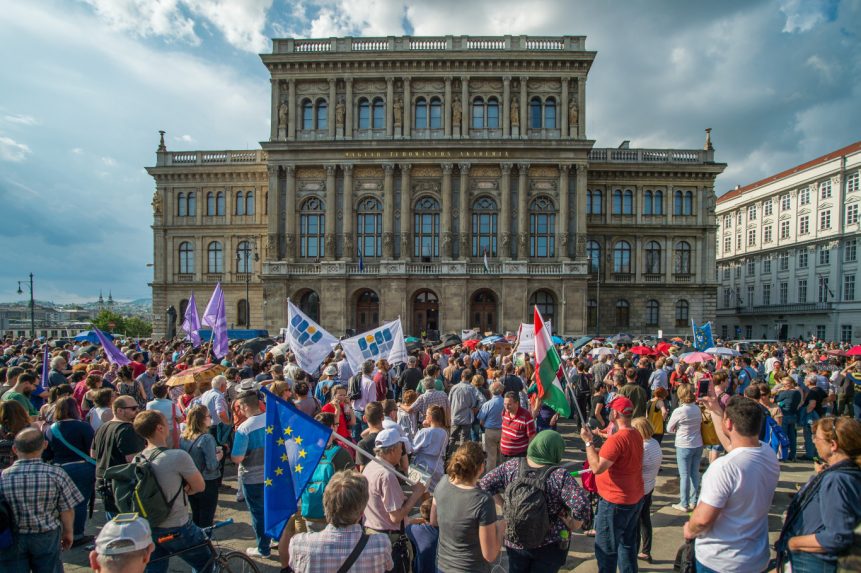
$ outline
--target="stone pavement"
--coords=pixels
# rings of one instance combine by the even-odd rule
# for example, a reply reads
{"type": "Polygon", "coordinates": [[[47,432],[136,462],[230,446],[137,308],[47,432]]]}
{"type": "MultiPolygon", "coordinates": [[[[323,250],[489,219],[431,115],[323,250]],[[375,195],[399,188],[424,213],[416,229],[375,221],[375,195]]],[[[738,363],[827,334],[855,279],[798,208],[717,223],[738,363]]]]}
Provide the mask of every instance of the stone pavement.
{"type": "MultiPolygon", "coordinates": [[[[672,434],[664,436],[664,458],[652,503],[653,543],[653,564],[640,562],[640,571],[671,571],[676,551],[683,541],[682,528],[687,516],[669,507],[678,501],[679,485],[672,434]]],[[[244,551],[255,544],[248,512],[244,502],[235,502],[235,466],[228,465],[228,475],[225,479],[225,486],[220,495],[217,519],[234,518],[235,524],[215,530],[214,540],[219,544],[244,551]]],[[[811,462],[781,464],[781,476],[770,514],[769,523],[771,542],[775,540],[781,526],[783,513],[788,505],[789,495],[805,483],[813,471],[811,462]]],[[[593,550],[593,539],[581,534],[573,534],[567,562],[561,571],[581,573],[598,572],[593,550]]],[[[565,422],[559,426],[568,446],[564,462],[582,462],[585,457],[581,449],[581,442],[571,423],[565,422]]],[[[88,550],[78,548],[62,553],[66,571],[76,573],[88,571],[88,550]]],[[[257,561],[261,571],[267,573],[278,573],[277,551],[273,548],[273,558],[257,561]]],[[[89,522],[87,532],[96,535],[104,521],[97,502],[95,518],[89,522]]],[[[191,570],[183,562],[173,558],[170,571],[185,572],[191,570]]],[[[493,573],[507,572],[507,560],[503,552],[493,573]]],[[[803,440],[799,440],[799,455],[803,452],[803,440]]],[[[706,469],[705,454],[701,469],[706,469]]]]}

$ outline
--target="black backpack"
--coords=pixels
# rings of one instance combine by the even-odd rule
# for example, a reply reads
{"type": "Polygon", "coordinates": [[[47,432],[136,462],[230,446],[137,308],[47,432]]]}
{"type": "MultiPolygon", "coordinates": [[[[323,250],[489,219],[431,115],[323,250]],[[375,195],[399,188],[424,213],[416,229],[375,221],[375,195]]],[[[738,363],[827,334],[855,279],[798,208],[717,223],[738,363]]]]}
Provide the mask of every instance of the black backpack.
{"type": "Polygon", "coordinates": [[[351,377],[349,381],[347,393],[349,399],[354,400],[360,400],[362,396],[362,378],[363,376],[361,372],[359,372],[351,377]]]}
{"type": "Polygon", "coordinates": [[[548,476],[557,466],[549,466],[538,469],[529,467],[524,458],[520,460],[517,474],[513,481],[508,484],[503,495],[504,507],[503,514],[507,522],[506,531],[506,539],[526,549],[539,548],[550,530],[550,522],[545,493],[545,488],[548,476]]]}
{"type": "Polygon", "coordinates": [[[147,457],[142,454],[137,455],[131,463],[111,467],[105,473],[104,479],[112,484],[115,504],[121,513],[137,513],[149,521],[151,527],[157,527],[170,515],[173,504],[183,491],[184,479],[181,483],[179,490],[168,500],[157,479],[152,461],[167,448],[158,448],[153,454],[147,457]]]}

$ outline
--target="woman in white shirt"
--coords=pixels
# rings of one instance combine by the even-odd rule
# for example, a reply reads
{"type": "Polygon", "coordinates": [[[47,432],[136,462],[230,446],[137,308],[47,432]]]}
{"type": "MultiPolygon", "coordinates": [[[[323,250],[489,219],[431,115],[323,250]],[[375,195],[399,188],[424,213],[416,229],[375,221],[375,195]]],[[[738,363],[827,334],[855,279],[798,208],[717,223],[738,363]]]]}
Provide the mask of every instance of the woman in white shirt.
{"type": "Polygon", "coordinates": [[[669,432],[675,432],[675,443],[677,463],[680,479],[680,502],[671,507],[686,513],[693,510],[697,501],[700,478],[699,468],[703,447],[701,428],[702,420],[702,413],[698,405],[694,404],[694,395],[690,386],[680,386],[678,390],[679,407],[673,411],[668,422],[667,428],[669,432]]]}
{"type": "Polygon", "coordinates": [[[642,470],[645,494],[643,500],[639,521],[640,528],[641,548],[638,558],[651,563],[652,527],[650,511],[653,493],[656,483],[656,478],[662,462],[662,453],[660,443],[653,438],[654,430],[650,422],[644,416],[632,419],[632,425],[640,434],[643,439],[644,448],[642,470]]]}

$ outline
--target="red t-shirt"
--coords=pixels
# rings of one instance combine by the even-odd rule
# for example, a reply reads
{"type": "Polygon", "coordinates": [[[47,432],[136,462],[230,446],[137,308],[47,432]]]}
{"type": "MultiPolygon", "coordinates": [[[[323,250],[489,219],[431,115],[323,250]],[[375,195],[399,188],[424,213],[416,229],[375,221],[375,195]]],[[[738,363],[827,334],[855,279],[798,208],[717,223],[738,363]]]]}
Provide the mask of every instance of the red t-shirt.
{"type": "Polygon", "coordinates": [[[596,480],[599,495],[608,502],[623,505],[637,504],[644,496],[644,484],[642,476],[643,452],[643,440],[639,432],[632,428],[625,428],[618,431],[608,438],[598,453],[600,457],[614,462],[608,470],[596,476],[596,480]]]}
{"type": "Polygon", "coordinates": [[[502,420],[502,428],[500,444],[500,450],[503,455],[510,456],[520,455],[526,452],[529,444],[529,438],[536,434],[536,430],[535,423],[532,416],[529,411],[519,406],[516,414],[512,416],[507,410],[503,409],[502,420]]]}
{"type": "Polygon", "coordinates": [[[133,373],[132,378],[135,379],[139,376],[146,371],[146,366],[142,363],[135,361],[131,361],[129,365],[133,373]]]}
{"type": "MultiPolygon", "coordinates": [[[[339,423],[337,429],[338,435],[348,439],[352,438],[349,430],[347,419],[345,415],[343,405],[339,409],[339,423]]],[[[335,407],[332,403],[328,403],[322,407],[321,412],[335,413],[335,407]]]]}

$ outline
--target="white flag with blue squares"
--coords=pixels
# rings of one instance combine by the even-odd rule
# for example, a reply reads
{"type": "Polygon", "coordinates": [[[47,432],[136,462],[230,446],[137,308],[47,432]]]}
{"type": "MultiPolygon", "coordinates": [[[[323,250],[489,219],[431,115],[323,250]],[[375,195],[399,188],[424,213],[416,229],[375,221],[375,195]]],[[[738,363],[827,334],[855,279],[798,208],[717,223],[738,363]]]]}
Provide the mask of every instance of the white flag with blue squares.
{"type": "Polygon", "coordinates": [[[298,366],[307,373],[314,373],[323,361],[332,351],[338,343],[338,339],[323,329],[314,321],[288,300],[288,326],[286,336],[286,341],[295,355],[298,366]]]}
{"type": "Polygon", "coordinates": [[[400,319],[396,319],[381,326],[351,338],[342,340],[341,344],[351,368],[355,372],[361,371],[361,364],[366,360],[374,360],[385,359],[391,364],[402,363],[406,361],[407,353],[400,319]]]}

